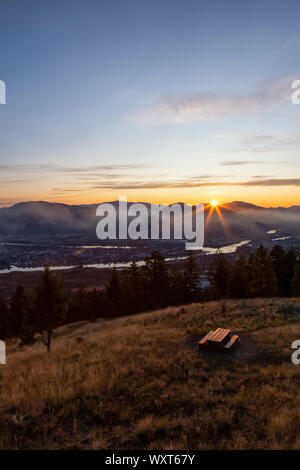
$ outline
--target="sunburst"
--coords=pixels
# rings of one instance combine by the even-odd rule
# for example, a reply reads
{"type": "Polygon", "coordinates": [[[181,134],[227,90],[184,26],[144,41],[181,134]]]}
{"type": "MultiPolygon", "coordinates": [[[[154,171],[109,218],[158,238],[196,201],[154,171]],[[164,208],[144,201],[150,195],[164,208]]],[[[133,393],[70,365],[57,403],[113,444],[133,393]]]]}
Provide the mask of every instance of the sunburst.
{"type": "Polygon", "coordinates": [[[228,228],[224,219],[222,213],[220,209],[226,207],[226,206],[221,204],[218,200],[214,199],[212,199],[206,206],[207,210],[209,207],[209,211],[206,219],[205,226],[207,227],[214,212],[216,211],[218,217],[223,227],[225,233],[227,237],[229,237],[229,233],[228,228]]]}

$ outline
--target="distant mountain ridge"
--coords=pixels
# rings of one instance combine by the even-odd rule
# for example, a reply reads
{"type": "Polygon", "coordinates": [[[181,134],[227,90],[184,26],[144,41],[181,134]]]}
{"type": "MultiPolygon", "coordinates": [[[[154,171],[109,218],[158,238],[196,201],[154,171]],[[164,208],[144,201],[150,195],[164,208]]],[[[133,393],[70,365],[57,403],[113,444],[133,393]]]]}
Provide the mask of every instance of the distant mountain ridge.
{"type": "MultiPolygon", "coordinates": [[[[0,236],[9,236],[56,235],[83,234],[95,234],[96,225],[99,219],[96,215],[97,204],[79,205],[72,205],[61,203],[55,203],[43,201],[31,201],[18,203],[10,207],[0,208],[0,236]]],[[[300,235],[300,206],[269,208],[265,208],[241,201],[234,201],[219,207],[222,217],[222,221],[214,209],[208,223],[207,217],[211,207],[205,209],[206,223],[206,238],[220,238],[225,237],[234,239],[239,237],[256,238],[263,237],[268,230],[275,229],[287,230],[300,235]]],[[[118,207],[118,201],[111,201],[114,206],[118,207]]],[[[150,208],[150,203],[143,203],[150,208]]],[[[133,204],[128,201],[128,205],[133,204]]]]}

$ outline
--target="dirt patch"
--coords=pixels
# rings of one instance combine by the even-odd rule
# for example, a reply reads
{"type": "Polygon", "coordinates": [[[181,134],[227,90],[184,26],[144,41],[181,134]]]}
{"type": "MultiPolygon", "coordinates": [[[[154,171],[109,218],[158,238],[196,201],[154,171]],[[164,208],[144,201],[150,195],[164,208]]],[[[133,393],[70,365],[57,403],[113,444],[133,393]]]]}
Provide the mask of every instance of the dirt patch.
{"type": "Polygon", "coordinates": [[[242,333],[238,333],[240,340],[235,351],[233,351],[232,355],[236,358],[240,360],[247,360],[257,358],[259,355],[257,349],[255,340],[251,332],[240,332],[242,333]]]}
{"type": "MultiPolygon", "coordinates": [[[[276,348],[269,344],[270,340],[270,336],[274,338],[279,331],[290,328],[290,324],[283,327],[269,327],[256,330],[236,332],[239,336],[240,341],[235,350],[228,352],[223,351],[199,350],[198,347],[199,336],[194,335],[190,335],[185,344],[185,347],[199,356],[205,358],[219,361],[221,364],[225,362],[235,360],[251,363],[255,362],[261,365],[279,365],[288,361],[290,361],[290,355],[286,354],[276,339],[276,348]]],[[[287,344],[289,347],[290,343],[288,340],[287,344]]]]}
{"type": "Polygon", "coordinates": [[[185,343],[185,347],[202,357],[209,358],[220,361],[230,361],[234,360],[250,362],[256,362],[270,364],[281,363],[283,358],[280,356],[276,357],[273,355],[268,356],[260,351],[257,345],[261,339],[259,335],[257,335],[257,331],[253,331],[249,332],[236,332],[239,336],[239,342],[236,348],[232,351],[228,352],[207,350],[203,349],[199,350],[198,345],[199,337],[194,335],[189,337],[185,343]]]}

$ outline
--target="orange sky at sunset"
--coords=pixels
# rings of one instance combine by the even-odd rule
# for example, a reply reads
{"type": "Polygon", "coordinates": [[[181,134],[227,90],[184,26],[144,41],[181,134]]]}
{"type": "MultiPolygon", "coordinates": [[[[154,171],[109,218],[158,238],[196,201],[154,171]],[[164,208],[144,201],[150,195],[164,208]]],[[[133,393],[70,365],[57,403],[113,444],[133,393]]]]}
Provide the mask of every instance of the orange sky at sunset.
{"type": "Polygon", "coordinates": [[[5,194],[5,198],[0,199],[2,206],[9,206],[17,202],[36,200],[40,200],[70,204],[83,204],[98,203],[106,201],[118,200],[119,196],[126,195],[128,200],[134,202],[140,201],[154,203],[165,203],[184,202],[188,204],[195,204],[209,201],[216,198],[220,203],[224,203],[239,200],[265,207],[271,207],[300,205],[300,191],[298,187],[289,187],[285,186],[273,187],[267,187],[211,186],[207,188],[203,187],[197,188],[169,188],[145,189],[111,190],[98,190],[88,191],[88,190],[64,192],[61,194],[52,194],[50,190],[48,192],[44,186],[31,188],[29,184],[18,189],[14,188],[11,190],[7,188],[5,194]]]}

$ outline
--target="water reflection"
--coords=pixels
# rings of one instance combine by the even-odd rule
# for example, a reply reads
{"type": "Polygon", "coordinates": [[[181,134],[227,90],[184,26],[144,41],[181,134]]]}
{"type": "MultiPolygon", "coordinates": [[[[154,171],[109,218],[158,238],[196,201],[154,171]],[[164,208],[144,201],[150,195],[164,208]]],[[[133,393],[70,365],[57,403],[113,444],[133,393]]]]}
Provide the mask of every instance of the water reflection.
{"type": "MultiPolygon", "coordinates": [[[[68,270],[80,267],[83,268],[89,268],[104,269],[115,268],[120,269],[130,267],[132,261],[128,262],[110,263],[103,263],[87,264],[80,266],[76,265],[64,266],[51,266],[50,269],[54,271],[68,270]]],[[[208,255],[215,254],[219,251],[225,254],[233,253],[240,247],[249,244],[252,240],[245,240],[234,244],[221,247],[218,248],[204,247],[199,251],[206,253],[208,255]]],[[[43,266],[33,267],[27,267],[11,266],[10,269],[4,269],[0,270],[0,274],[5,274],[13,272],[37,272],[45,270],[43,266]]],[[[167,262],[185,260],[187,256],[167,258],[166,259],[167,262]]],[[[143,266],[145,263],[145,261],[136,261],[137,266],[143,266]]],[[[103,248],[98,246],[95,248],[103,248]]],[[[87,248],[82,246],[81,248],[87,248]]],[[[91,245],[89,248],[93,248],[91,245]]],[[[108,246],[104,247],[108,249],[108,246]]],[[[113,248],[117,248],[114,245],[113,248]]],[[[132,248],[131,246],[126,248],[132,248]]]]}

